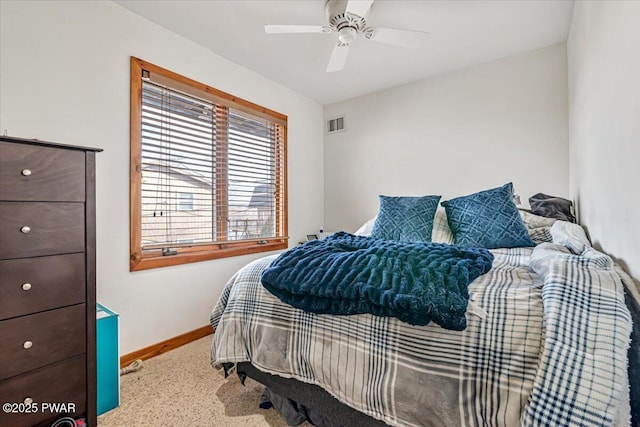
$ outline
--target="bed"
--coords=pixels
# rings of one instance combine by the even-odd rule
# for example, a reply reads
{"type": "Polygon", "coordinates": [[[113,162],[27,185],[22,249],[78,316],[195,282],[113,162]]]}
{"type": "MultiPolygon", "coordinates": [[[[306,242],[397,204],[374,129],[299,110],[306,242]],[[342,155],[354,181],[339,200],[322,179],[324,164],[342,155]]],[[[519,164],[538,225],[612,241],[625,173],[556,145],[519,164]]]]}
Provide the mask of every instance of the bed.
{"type": "MultiPolygon", "coordinates": [[[[468,284],[470,306],[465,314],[466,326],[462,331],[448,330],[436,324],[413,325],[395,318],[367,314],[345,315],[317,314],[293,307],[271,293],[260,283],[264,270],[274,263],[275,255],[256,260],[239,270],[228,282],[210,316],[215,332],[212,348],[212,364],[226,373],[253,377],[276,393],[314,410],[317,425],[461,426],[568,425],[601,426],[629,426],[631,413],[639,408],[630,405],[629,373],[638,368],[637,348],[629,348],[633,319],[628,306],[635,306],[636,284],[618,268],[608,256],[594,249],[572,224],[554,220],[541,226],[525,219],[524,224],[537,245],[529,247],[492,248],[493,262],[490,270],[468,284]]],[[[637,393],[637,377],[631,376],[632,395],[637,393]]]]}

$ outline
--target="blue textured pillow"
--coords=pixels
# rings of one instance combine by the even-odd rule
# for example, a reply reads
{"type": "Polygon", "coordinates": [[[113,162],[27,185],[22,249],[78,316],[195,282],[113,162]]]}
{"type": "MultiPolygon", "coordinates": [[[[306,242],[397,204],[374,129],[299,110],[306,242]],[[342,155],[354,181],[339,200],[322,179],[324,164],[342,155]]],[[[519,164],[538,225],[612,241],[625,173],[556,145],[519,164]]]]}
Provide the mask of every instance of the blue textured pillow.
{"type": "Polygon", "coordinates": [[[404,241],[414,241],[430,242],[435,214],[441,196],[407,197],[390,197],[381,195],[379,198],[380,206],[377,218],[375,222],[370,236],[387,240],[404,241]]]}
{"type": "Polygon", "coordinates": [[[513,201],[513,187],[511,182],[501,187],[487,190],[445,201],[441,203],[445,209],[449,225],[454,235],[454,243],[468,247],[483,247],[489,249],[496,248],[529,247],[536,246],[532,241],[513,201]]]}

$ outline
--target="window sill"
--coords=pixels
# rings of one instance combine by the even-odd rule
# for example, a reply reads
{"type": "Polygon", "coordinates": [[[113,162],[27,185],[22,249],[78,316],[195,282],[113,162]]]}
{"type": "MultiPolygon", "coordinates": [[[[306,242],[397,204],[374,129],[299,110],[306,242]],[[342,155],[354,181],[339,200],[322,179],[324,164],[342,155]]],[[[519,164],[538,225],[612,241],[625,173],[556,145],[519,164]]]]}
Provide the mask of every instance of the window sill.
{"type": "Polygon", "coordinates": [[[214,248],[209,248],[196,250],[190,249],[182,251],[175,255],[166,256],[158,255],[157,252],[149,254],[132,253],[130,259],[130,271],[137,271],[190,263],[223,258],[286,249],[288,249],[287,241],[271,241],[267,243],[258,245],[254,243],[250,244],[218,245],[214,248]]]}

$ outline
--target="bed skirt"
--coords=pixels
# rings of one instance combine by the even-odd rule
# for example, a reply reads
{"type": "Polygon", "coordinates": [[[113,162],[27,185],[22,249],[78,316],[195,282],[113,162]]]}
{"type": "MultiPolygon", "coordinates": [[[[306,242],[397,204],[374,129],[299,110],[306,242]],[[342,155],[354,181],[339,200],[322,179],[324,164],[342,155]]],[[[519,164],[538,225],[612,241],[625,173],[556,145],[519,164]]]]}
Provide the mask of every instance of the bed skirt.
{"type": "Polygon", "coordinates": [[[331,422],[333,427],[363,426],[372,427],[390,427],[386,423],[368,416],[340,402],[319,386],[303,383],[294,379],[281,377],[262,372],[248,362],[239,362],[236,368],[237,373],[240,378],[247,376],[268,387],[271,391],[294,401],[306,407],[323,414],[324,418],[331,422]]]}

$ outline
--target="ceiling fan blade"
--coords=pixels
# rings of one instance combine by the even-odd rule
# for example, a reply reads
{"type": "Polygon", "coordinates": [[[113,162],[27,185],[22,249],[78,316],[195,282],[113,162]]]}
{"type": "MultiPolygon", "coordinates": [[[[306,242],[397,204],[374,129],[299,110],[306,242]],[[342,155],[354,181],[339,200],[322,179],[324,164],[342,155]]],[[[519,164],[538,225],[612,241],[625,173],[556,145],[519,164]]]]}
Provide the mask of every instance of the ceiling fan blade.
{"type": "Polygon", "coordinates": [[[410,30],[405,30],[386,28],[375,28],[371,36],[365,36],[370,40],[383,43],[411,48],[419,48],[424,40],[425,36],[429,33],[426,32],[410,30]]]}
{"type": "Polygon", "coordinates": [[[264,25],[265,33],[270,34],[302,33],[320,33],[327,32],[325,28],[327,27],[319,25],[264,25]]]}
{"type": "Polygon", "coordinates": [[[334,48],[332,53],[327,67],[326,72],[335,72],[343,70],[345,66],[349,50],[349,45],[338,44],[334,48]]]}
{"type": "Polygon", "coordinates": [[[345,12],[357,15],[361,17],[366,17],[374,0],[349,0],[347,4],[345,12]]]}

